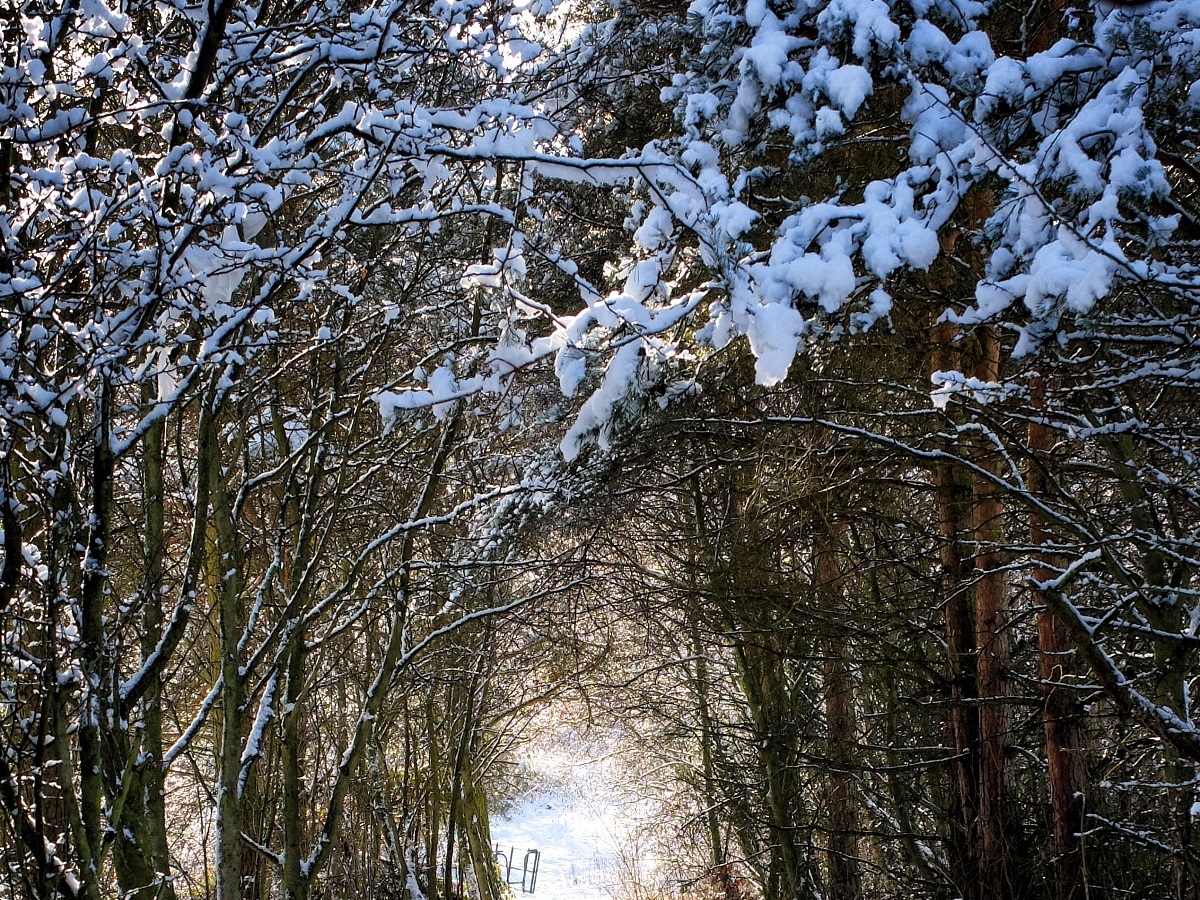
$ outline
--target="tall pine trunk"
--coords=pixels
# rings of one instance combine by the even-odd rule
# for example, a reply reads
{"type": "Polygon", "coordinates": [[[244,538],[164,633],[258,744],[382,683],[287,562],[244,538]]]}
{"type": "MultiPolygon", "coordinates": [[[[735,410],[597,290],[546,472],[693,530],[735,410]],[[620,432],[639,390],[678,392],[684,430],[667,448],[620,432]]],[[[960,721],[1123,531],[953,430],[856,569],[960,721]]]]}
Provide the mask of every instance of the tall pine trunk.
{"type": "MultiPolygon", "coordinates": [[[[1008,629],[1009,597],[1008,578],[999,549],[1004,537],[1003,508],[1000,491],[988,476],[976,471],[973,481],[976,587],[976,628],[980,750],[979,767],[980,895],[989,900],[1011,900],[1022,895],[1017,857],[1016,826],[1007,769],[1011,712],[1007,703],[1010,693],[1008,669],[1011,649],[1008,629]]],[[[999,379],[1000,342],[994,326],[979,328],[979,359],[973,374],[983,383],[996,383],[999,379]]],[[[978,468],[998,478],[1002,476],[1002,462],[985,436],[975,442],[975,461],[978,468]]]]}
{"type": "Polygon", "coordinates": [[[848,649],[849,636],[841,575],[837,555],[836,524],[829,522],[820,527],[815,537],[815,564],[818,593],[825,620],[823,660],[827,738],[830,765],[828,774],[829,846],[828,852],[829,896],[832,900],[860,900],[862,893],[858,840],[860,800],[857,781],[853,773],[856,749],[856,724],[854,706],[854,686],[848,649]]]}
{"type": "MultiPolygon", "coordinates": [[[[932,471],[937,509],[941,590],[945,621],[946,653],[950,699],[947,718],[953,752],[950,783],[952,821],[947,844],[950,877],[963,900],[975,900],[979,895],[978,885],[980,860],[978,812],[979,720],[973,702],[978,696],[972,561],[963,541],[973,528],[971,482],[962,468],[947,458],[935,460],[932,471]]],[[[931,361],[932,371],[956,371],[960,365],[954,326],[940,322],[933,327],[934,350],[931,361]]],[[[952,444],[940,448],[948,454],[955,452],[952,444]]]]}
{"type": "MultiPolygon", "coordinates": [[[[1072,655],[1065,629],[1043,603],[1037,613],[1039,665],[1044,701],[1042,720],[1046,744],[1051,807],[1053,816],[1056,896],[1060,900],[1073,900],[1083,896],[1083,861],[1080,843],[1083,823],[1085,777],[1083,767],[1078,706],[1065,680],[1073,672],[1072,655]]],[[[1045,418],[1045,379],[1039,374],[1031,383],[1032,416],[1028,430],[1029,451],[1033,454],[1027,479],[1028,489],[1035,500],[1044,503],[1049,500],[1049,476],[1051,433],[1045,418]]],[[[1034,582],[1045,583],[1054,577],[1056,560],[1048,547],[1054,536],[1046,514],[1035,506],[1030,513],[1030,540],[1035,553],[1034,582]]]]}

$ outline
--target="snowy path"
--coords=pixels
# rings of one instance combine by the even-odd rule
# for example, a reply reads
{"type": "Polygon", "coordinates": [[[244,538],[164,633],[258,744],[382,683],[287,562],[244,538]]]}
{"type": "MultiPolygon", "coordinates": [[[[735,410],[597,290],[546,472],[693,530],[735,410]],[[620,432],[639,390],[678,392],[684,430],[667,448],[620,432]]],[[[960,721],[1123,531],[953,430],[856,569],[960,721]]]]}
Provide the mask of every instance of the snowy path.
{"type": "Polygon", "coordinates": [[[610,900],[614,893],[619,856],[606,810],[589,807],[568,794],[553,791],[528,799],[510,813],[510,817],[493,822],[493,838],[507,856],[512,847],[514,891],[519,894],[523,859],[528,849],[535,848],[541,852],[535,895],[540,900],[610,900]]]}
{"type": "Polygon", "coordinates": [[[520,898],[522,862],[529,848],[542,851],[534,896],[538,900],[613,900],[630,871],[629,853],[639,805],[620,796],[620,785],[626,778],[621,766],[594,742],[569,737],[529,753],[525,766],[531,782],[530,790],[505,814],[494,816],[491,827],[493,840],[506,855],[512,850],[514,891],[520,898]]]}

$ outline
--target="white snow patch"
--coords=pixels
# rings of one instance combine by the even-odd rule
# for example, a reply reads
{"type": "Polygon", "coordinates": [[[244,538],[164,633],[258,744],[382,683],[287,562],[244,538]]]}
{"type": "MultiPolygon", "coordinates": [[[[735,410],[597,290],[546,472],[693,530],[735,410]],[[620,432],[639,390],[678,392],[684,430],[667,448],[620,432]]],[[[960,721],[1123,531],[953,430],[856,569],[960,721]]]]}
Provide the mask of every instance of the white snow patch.
{"type": "MultiPolygon", "coordinates": [[[[507,813],[494,816],[490,827],[495,846],[512,860],[511,879],[516,896],[521,896],[522,867],[528,850],[540,850],[540,861],[534,897],[538,900],[611,900],[628,881],[638,863],[630,849],[636,845],[635,828],[643,813],[644,802],[631,798],[626,785],[630,776],[602,733],[593,732],[586,737],[570,731],[525,751],[522,767],[532,784],[507,813]]],[[[502,876],[506,869],[500,860],[502,876]]]]}

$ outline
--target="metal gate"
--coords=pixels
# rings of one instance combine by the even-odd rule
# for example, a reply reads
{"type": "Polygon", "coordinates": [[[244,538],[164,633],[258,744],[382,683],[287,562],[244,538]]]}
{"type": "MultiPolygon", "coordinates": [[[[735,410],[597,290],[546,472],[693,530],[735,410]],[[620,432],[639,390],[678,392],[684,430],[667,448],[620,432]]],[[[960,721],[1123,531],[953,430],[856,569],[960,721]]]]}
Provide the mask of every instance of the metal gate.
{"type": "Polygon", "coordinates": [[[506,853],[497,844],[494,850],[495,859],[502,864],[505,883],[511,885],[519,883],[522,893],[534,894],[540,861],[540,851],[536,849],[529,849],[525,854],[520,872],[520,880],[514,880],[514,847],[506,853]]]}

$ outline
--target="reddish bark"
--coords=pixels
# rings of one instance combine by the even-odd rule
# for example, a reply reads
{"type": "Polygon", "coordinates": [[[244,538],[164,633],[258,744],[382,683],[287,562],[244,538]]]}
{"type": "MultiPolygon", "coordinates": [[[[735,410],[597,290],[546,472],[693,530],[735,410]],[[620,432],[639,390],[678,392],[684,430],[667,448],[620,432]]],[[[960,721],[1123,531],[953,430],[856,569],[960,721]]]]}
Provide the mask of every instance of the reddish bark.
{"type": "MultiPolygon", "coordinates": [[[[1044,695],[1043,722],[1046,744],[1051,807],[1053,812],[1056,892],[1059,900],[1069,900],[1082,895],[1083,876],[1080,837],[1083,828],[1084,780],[1078,711],[1071,692],[1064,682],[1071,669],[1070,644],[1065,629],[1043,602],[1037,613],[1040,671],[1044,695]]],[[[1028,430],[1029,448],[1033,456],[1026,483],[1033,497],[1045,503],[1048,493],[1047,455],[1051,446],[1051,431],[1042,419],[1045,409],[1045,379],[1039,375],[1031,381],[1032,418],[1028,430]]],[[[1052,541],[1053,534],[1046,516],[1035,508],[1030,515],[1030,537],[1033,547],[1044,547],[1052,541]]],[[[1043,583],[1054,577],[1054,560],[1051,553],[1039,551],[1035,556],[1034,580],[1043,583]]]]}
{"type": "MultiPolygon", "coordinates": [[[[943,459],[934,463],[933,472],[940,540],[939,552],[945,624],[950,702],[947,722],[954,752],[951,768],[951,805],[954,821],[947,845],[952,880],[964,900],[977,898],[979,855],[977,823],[979,735],[977,710],[969,703],[977,697],[976,670],[976,644],[971,577],[972,562],[962,543],[971,528],[971,486],[953,462],[943,459]]],[[[934,350],[931,361],[932,371],[954,371],[960,367],[959,355],[954,344],[955,326],[942,322],[933,327],[934,350]]]]}
{"type": "MultiPolygon", "coordinates": [[[[1009,742],[1010,709],[1004,701],[1010,694],[1008,671],[1011,643],[1007,627],[1009,597],[1008,578],[997,550],[1003,538],[1003,507],[1000,493],[988,477],[977,472],[973,480],[974,518],[976,543],[976,607],[977,675],[980,704],[979,815],[980,849],[979,881],[981,897],[1009,900],[1020,895],[1012,810],[1007,781],[1006,759],[1009,742]]],[[[987,326],[978,330],[980,357],[973,374],[984,383],[998,381],[1000,344],[995,328],[987,326]]],[[[982,439],[977,446],[976,463],[980,468],[998,475],[1000,463],[991,447],[982,439]]]]}
{"type": "Polygon", "coordinates": [[[825,706],[829,759],[829,895],[832,900],[860,900],[862,893],[858,842],[860,802],[857,783],[852,772],[856,750],[856,744],[853,682],[844,626],[845,615],[840,572],[837,560],[837,538],[834,524],[829,524],[818,533],[815,540],[815,569],[827,619],[824,653],[825,706]]]}

